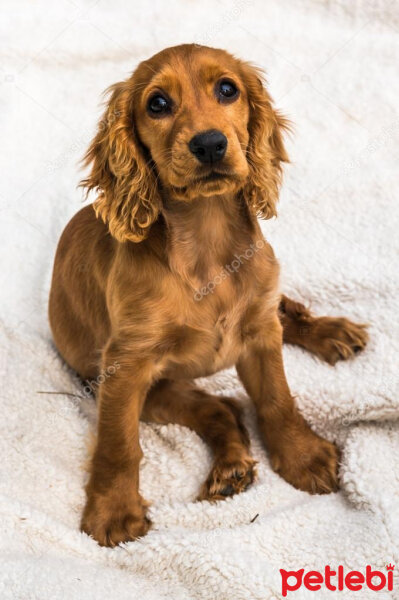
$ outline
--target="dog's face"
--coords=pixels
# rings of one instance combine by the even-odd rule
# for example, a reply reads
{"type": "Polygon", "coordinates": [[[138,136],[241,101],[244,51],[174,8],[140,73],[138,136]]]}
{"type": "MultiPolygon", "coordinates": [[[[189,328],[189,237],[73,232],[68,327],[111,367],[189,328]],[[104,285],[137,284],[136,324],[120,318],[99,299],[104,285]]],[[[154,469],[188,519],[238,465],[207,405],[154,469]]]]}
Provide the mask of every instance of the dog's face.
{"type": "Polygon", "coordinates": [[[91,175],[82,183],[89,189],[96,188],[100,193],[95,205],[97,211],[108,225],[111,233],[120,241],[139,241],[146,236],[153,221],[157,218],[166,196],[188,202],[197,201],[204,197],[229,193],[242,195],[252,211],[266,218],[274,215],[281,173],[280,162],[287,160],[281,133],[287,122],[274,109],[257,70],[224,51],[195,45],[183,45],[164,50],[140,65],[129,80],[114,85],[107,110],[86,156],[86,164],[93,163],[91,175]]]}
{"type": "Polygon", "coordinates": [[[247,152],[249,137],[248,125],[250,112],[248,96],[239,63],[225,52],[207,48],[186,47],[164,51],[140,66],[135,75],[138,85],[135,101],[135,118],[139,138],[148,150],[164,186],[172,188],[187,200],[193,197],[213,195],[236,190],[244,184],[249,172],[247,152]]]}

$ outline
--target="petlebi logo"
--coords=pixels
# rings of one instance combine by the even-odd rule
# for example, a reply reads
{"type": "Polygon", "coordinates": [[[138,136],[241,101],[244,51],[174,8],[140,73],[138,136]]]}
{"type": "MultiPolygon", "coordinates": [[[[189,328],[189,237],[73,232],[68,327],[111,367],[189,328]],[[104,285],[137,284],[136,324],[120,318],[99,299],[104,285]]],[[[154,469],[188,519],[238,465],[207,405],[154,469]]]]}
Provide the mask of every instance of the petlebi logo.
{"type": "Polygon", "coordinates": [[[382,590],[393,591],[394,580],[393,577],[395,565],[391,564],[386,564],[386,572],[375,570],[369,565],[366,566],[365,572],[354,570],[350,571],[346,571],[342,565],[333,568],[328,565],[324,567],[324,572],[312,570],[306,572],[303,568],[296,571],[288,571],[280,568],[282,582],[282,594],[285,598],[288,592],[294,592],[304,586],[307,590],[314,591],[325,589],[332,591],[341,591],[345,590],[358,591],[366,588],[377,592],[382,590]]]}

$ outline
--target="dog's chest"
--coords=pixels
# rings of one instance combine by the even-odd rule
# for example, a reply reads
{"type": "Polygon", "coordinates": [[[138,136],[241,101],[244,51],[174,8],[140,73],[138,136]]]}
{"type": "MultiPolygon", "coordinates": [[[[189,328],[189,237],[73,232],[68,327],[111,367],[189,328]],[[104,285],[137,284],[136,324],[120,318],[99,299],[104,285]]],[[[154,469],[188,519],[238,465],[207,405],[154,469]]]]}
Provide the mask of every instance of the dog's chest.
{"type": "Polygon", "coordinates": [[[178,321],[171,326],[168,345],[170,350],[168,354],[167,362],[175,377],[196,377],[205,376],[232,365],[236,362],[243,342],[241,320],[241,315],[236,311],[227,311],[223,310],[217,313],[211,310],[213,318],[204,314],[200,323],[195,319],[189,319],[184,323],[178,321]]]}
{"type": "Polygon", "coordinates": [[[213,280],[214,285],[195,291],[190,290],[183,301],[176,303],[176,311],[167,333],[170,345],[167,362],[170,377],[193,377],[206,376],[236,363],[248,338],[256,334],[268,309],[268,297],[276,294],[266,285],[258,287],[252,273],[243,271],[224,278],[213,280]]]}

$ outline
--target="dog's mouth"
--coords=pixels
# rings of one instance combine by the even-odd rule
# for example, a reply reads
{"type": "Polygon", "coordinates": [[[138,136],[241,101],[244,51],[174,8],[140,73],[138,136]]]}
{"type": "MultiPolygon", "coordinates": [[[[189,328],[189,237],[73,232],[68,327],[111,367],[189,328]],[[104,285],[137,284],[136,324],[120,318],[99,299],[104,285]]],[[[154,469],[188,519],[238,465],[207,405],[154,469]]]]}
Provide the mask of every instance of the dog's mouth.
{"type": "Polygon", "coordinates": [[[205,183],[225,180],[234,178],[234,174],[227,172],[213,170],[200,176],[194,178],[193,183],[205,183]]]}
{"type": "Polygon", "coordinates": [[[173,185],[173,188],[180,193],[189,191],[190,190],[195,190],[200,193],[203,188],[203,193],[217,193],[222,191],[233,185],[235,186],[240,182],[240,178],[233,172],[229,171],[224,171],[212,169],[206,172],[198,173],[193,177],[183,186],[173,185]]]}

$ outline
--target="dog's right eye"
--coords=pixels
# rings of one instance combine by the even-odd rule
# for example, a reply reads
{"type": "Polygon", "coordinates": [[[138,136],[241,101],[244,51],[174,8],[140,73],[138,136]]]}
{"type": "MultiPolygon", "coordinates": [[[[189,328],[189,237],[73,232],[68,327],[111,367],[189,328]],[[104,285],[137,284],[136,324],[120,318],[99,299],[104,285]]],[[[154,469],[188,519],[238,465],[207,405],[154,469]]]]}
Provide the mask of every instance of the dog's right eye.
{"type": "Polygon", "coordinates": [[[150,115],[156,117],[162,116],[170,112],[171,108],[170,102],[162,94],[157,94],[152,96],[149,100],[147,105],[147,109],[150,115]]]}

